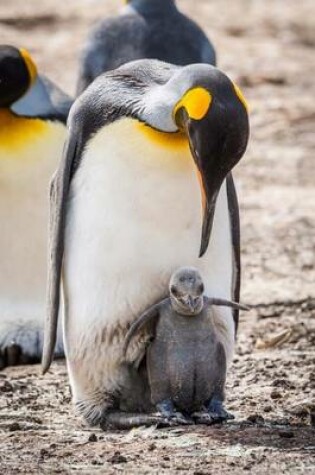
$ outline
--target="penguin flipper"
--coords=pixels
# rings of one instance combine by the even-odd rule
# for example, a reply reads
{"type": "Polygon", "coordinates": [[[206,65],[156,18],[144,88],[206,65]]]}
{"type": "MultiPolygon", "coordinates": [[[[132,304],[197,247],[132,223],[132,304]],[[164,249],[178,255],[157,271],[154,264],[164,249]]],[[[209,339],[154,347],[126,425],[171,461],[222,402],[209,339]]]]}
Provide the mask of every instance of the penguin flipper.
{"type": "MultiPolygon", "coordinates": [[[[126,355],[129,345],[133,337],[145,326],[155,322],[157,318],[158,318],[160,314],[160,310],[163,305],[169,301],[169,298],[167,298],[155,304],[150,307],[139,316],[132,324],[127,333],[123,349],[123,354],[126,355]]],[[[154,331],[152,328],[152,334],[154,331]]]]}
{"type": "MultiPolygon", "coordinates": [[[[227,193],[228,205],[230,220],[230,225],[232,244],[233,271],[232,288],[232,300],[239,303],[240,297],[241,275],[241,260],[240,249],[241,245],[240,230],[240,221],[238,200],[232,173],[229,173],[226,179],[227,187],[227,193]]],[[[235,328],[235,336],[237,333],[239,318],[239,309],[234,308],[233,313],[235,328]]]]}
{"type": "Polygon", "coordinates": [[[208,305],[220,306],[224,306],[239,310],[249,311],[250,307],[246,305],[236,302],[220,298],[213,298],[205,297],[205,300],[208,305]]]}
{"type": "Polygon", "coordinates": [[[66,210],[66,204],[71,178],[72,165],[75,160],[78,153],[77,138],[76,134],[72,132],[65,145],[63,156],[60,165],[52,179],[50,189],[50,205],[49,228],[49,247],[48,270],[48,275],[45,330],[44,333],[44,341],[42,359],[42,370],[44,374],[50,367],[53,357],[54,350],[56,342],[59,307],[60,303],[60,293],[61,275],[64,246],[64,233],[66,210]]]}

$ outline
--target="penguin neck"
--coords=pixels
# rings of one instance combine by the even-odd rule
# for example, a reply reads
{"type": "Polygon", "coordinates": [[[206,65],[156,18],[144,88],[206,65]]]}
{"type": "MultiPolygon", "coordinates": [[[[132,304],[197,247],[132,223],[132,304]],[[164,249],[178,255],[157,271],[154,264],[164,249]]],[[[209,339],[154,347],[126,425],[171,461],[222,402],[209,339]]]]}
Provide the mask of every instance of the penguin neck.
{"type": "Polygon", "coordinates": [[[2,126],[7,125],[7,124],[12,122],[16,116],[15,115],[10,109],[9,107],[1,107],[0,105],[0,126],[2,126]]]}
{"type": "Polygon", "coordinates": [[[127,3],[133,8],[141,13],[149,13],[155,11],[171,11],[176,9],[175,0],[131,0],[127,3]]]}

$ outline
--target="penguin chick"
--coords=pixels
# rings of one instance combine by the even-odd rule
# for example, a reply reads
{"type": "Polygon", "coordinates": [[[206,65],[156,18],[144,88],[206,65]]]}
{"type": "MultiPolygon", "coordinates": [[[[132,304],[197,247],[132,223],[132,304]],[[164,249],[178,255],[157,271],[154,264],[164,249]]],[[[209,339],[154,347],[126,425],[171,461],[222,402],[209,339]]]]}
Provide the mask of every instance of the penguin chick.
{"type": "Polygon", "coordinates": [[[179,268],[171,277],[169,287],[170,297],[151,307],[138,318],[132,325],[127,334],[124,347],[124,355],[133,337],[145,326],[153,338],[147,350],[146,359],[148,376],[151,393],[151,401],[163,418],[167,418],[181,424],[185,418],[183,414],[190,416],[197,422],[207,424],[233,418],[223,407],[227,366],[224,347],[220,340],[214,306],[226,306],[239,309],[247,310],[247,307],[234,302],[221,299],[209,298],[204,295],[204,286],[202,278],[197,269],[190,267],[179,268]]]}
{"type": "Polygon", "coordinates": [[[200,27],[178,10],[174,0],[127,0],[127,4],[119,15],[101,20],[90,32],[82,52],[79,78],[77,88],[77,95],[81,94],[92,81],[102,73],[116,68],[127,62],[143,58],[157,59],[179,65],[185,65],[193,63],[203,63],[216,64],[216,58],[214,48],[200,27]]]}

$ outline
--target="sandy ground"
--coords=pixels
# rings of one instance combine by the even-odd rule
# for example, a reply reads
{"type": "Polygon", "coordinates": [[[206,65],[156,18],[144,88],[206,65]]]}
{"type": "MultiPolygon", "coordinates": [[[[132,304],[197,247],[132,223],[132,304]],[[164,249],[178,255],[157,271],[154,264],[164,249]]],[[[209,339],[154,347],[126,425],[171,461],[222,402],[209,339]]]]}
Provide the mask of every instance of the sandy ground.
{"type": "MultiPolygon", "coordinates": [[[[214,473],[307,473],[315,473],[315,430],[311,423],[315,407],[315,298],[314,226],[315,222],[314,163],[314,105],[315,87],[314,83],[315,7],[313,0],[200,0],[196,1],[182,0],[177,3],[204,27],[218,49],[219,66],[241,85],[251,107],[251,142],[246,156],[236,170],[241,208],[243,244],[243,301],[254,305],[253,310],[242,317],[235,359],[229,373],[227,406],[236,416],[236,420],[223,426],[164,429],[139,429],[123,433],[105,433],[85,428],[73,415],[64,363],[55,363],[47,376],[41,378],[38,366],[10,368],[0,373],[0,473],[95,473],[186,473],[198,475],[214,473]]],[[[97,19],[116,10],[118,1],[60,0],[0,1],[0,41],[28,47],[42,70],[69,93],[74,93],[78,64],[78,50],[90,25],[97,19]]]]}

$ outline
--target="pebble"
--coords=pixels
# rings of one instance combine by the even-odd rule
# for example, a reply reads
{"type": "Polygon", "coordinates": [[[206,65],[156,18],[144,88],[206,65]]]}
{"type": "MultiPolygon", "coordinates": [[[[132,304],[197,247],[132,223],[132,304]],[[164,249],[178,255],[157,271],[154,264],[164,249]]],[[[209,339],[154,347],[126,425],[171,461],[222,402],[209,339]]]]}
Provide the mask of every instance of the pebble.
{"type": "Polygon", "coordinates": [[[270,395],[271,399],[277,399],[282,398],[282,394],[279,391],[273,390],[270,395]]]}
{"type": "Polygon", "coordinates": [[[259,414],[252,414],[247,417],[247,421],[248,421],[254,424],[263,424],[265,422],[263,416],[262,416],[259,414]]]}
{"type": "Polygon", "coordinates": [[[280,437],[285,438],[293,438],[294,436],[294,435],[293,431],[289,430],[280,430],[278,433],[280,437]]]}
{"type": "Polygon", "coordinates": [[[10,430],[8,431],[17,431],[21,430],[21,427],[19,423],[17,422],[13,422],[13,423],[9,425],[8,429],[10,430]]]}
{"type": "Polygon", "coordinates": [[[118,451],[116,451],[112,457],[108,459],[109,462],[113,464],[127,463],[127,458],[118,451]]]}

